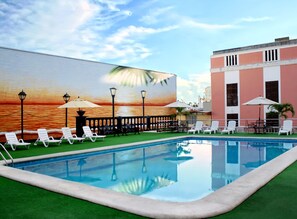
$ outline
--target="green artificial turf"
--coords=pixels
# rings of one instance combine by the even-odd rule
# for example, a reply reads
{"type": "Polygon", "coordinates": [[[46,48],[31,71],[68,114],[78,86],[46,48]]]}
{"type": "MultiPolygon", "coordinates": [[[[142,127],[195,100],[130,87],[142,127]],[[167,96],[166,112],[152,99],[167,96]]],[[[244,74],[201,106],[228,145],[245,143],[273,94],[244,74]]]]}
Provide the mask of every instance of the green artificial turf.
{"type": "Polygon", "coordinates": [[[71,219],[75,218],[79,219],[108,218],[118,218],[129,219],[142,218],[142,217],[121,211],[99,205],[82,200],[48,191],[39,188],[24,184],[1,177],[0,178],[1,187],[0,188],[1,193],[0,200],[0,212],[1,218],[12,219],[20,218],[25,219],[56,219],[60,218],[65,219],[71,219]]]}
{"type": "Polygon", "coordinates": [[[296,204],[297,196],[297,161],[293,164],[275,178],[236,208],[232,211],[213,218],[220,219],[236,218],[245,219],[267,219],[284,219],[282,218],[290,219],[297,218],[296,204]]]}
{"type": "MultiPolygon", "coordinates": [[[[144,218],[139,216],[96,204],[48,191],[1,177],[0,178],[0,214],[1,218],[59,218],[128,218],[144,218]]],[[[215,218],[284,218],[288,219],[293,218],[297,218],[296,204],[297,196],[297,162],[291,166],[239,206],[232,211],[215,218]]],[[[70,145],[65,142],[59,146],[55,145],[46,148],[41,145],[35,146],[33,144],[29,150],[18,148],[17,151],[10,151],[11,155],[16,158],[41,155],[61,152],[85,149],[113,145],[172,137],[180,135],[184,135],[184,133],[141,133],[140,135],[116,136],[109,136],[102,142],[98,142],[94,143],[90,142],[78,143],[70,145]]],[[[252,136],[267,137],[269,138],[278,136],[274,134],[257,135],[251,134],[239,134],[233,135],[237,137],[241,136],[246,137],[252,136]]],[[[220,133],[215,136],[223,136],[220,133]]],[[[297,135],[293,135],[289,137],[296,137],[297,135]]]]}

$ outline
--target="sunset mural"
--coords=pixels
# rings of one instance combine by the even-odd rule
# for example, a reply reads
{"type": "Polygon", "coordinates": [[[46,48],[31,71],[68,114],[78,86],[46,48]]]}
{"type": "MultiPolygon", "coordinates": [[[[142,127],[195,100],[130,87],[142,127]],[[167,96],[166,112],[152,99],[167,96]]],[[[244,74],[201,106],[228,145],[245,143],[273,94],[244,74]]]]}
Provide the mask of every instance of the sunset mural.
{"type": "MultiPolygon", "coordinates": [[[[111,116],[111,102],[110,87],[117,87],[117,92],[115,98],[115,116],[139,116],[142,112],[142,105],[141,90],[147,90],[146,100],[145,98],[146,115],[168,115],[174,113],[172,110],[164,107],[163,106],[176,100],[176,75],[153,71],[103,63],[56,56],[4,48],[0,48],[0,73],[1,77],[0,86],[0,117],[1,121],[0,126],[0,132],[13,131],[20,130],[20,101],[17,94],[22,90],[26,91],[27,96],[24,102],[24,130],[35,130],[41,127],[51,129],[58,129],[64,126],[65,120],[65,110],[57,108],[65,102],[62,97],[66,92],[71,96],[70,100],[76,99],[78,96],[101,106],[100,108],[86,109],[86,116],[93,117],[107,117],[111,116]]],[[[76,109],[68,109],[68,126],[75,127],[75,123],[76,109]]]]}

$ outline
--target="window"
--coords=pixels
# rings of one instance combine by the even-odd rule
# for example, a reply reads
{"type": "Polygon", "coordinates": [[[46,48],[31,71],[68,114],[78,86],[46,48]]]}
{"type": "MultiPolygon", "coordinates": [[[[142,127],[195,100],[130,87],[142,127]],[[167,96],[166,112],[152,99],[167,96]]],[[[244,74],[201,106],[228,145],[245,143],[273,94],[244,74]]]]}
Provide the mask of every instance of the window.
{"type": "Polygon", "coordinates": [[[276,61],[278,60],[278,49],[271,49],[273,50],[268,50],[264,51],[265,55],[265,62],[276,61]]]}
{"type": "Polygon", "coordinates": [[[267,98],[276,102],[279,102],[279,88],[278,81],[268,81],[265,83],[266,91],[266,98],[267,98]]]}
{"type": "Polygon", "coordinates": [[[229,84],[225,85],[227,86],[227,106],[238,106],[238,92],[237,83],[233,83],[235,84],[229,84]]]}
{"type": "Polygon", "coordinates": [[[225,65],[227,66],[231,66],[238,65],[237,55],[228,55],[230,56],[226,56],[225,59],[225,65]]]}
{"type": "MultiPolygon", "coordinates": [[[[279,85],[278,81],[267,81],[265,84],[266,94],[266,98],[267,98],[276,102],[279,102],[279,85]]],[[[268,112],[266,115],[266,125],[269,126],[278,126],[279,124],[278,118],[278,114],[275,112],[268,112]]]]}

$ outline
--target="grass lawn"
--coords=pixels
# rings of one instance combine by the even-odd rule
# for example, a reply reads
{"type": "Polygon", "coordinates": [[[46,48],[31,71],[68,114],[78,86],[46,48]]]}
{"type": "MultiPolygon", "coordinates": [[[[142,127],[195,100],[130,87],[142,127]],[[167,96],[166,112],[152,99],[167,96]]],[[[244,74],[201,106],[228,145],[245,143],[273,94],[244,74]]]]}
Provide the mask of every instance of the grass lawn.
{"type": "MultiPolygon", "coordinates": [[[[128,218],[144,218],[139,216],[96,204],[48,191],[4,178],[0,176],[0,212],[1,218],[64,218],[128,218]]],[[[252,196],[232,211],[215,218],[297,218],[296,204],[297,190],[297,162],[296,162],[252,196]]],[[[12,157],[17,158],[41,155],[52,153],[85,149],[101,146],[105,146],[156,139],[178,136],[184,134],[170,133],[142,133],[139,135],[132,135],[116,137],[112,136],[108,136],[103,142],[97,143],[86,142],[79,144],[70,145],[65,143],[59,146],[51,146],[45,149],[42,145],[36,146],[31,146],[30,150],[18,148],[16,152],[10,150],[12,157]]],[[[250,134],[236,134],[236,136],[242,136],[247,137],[256,135],[250,134]]],[[[274,137],[277,135],[273,134],[263,136],[267,137],[274,137]]],[[[297,138],[297,135],[292,136],[297,138]]]]}

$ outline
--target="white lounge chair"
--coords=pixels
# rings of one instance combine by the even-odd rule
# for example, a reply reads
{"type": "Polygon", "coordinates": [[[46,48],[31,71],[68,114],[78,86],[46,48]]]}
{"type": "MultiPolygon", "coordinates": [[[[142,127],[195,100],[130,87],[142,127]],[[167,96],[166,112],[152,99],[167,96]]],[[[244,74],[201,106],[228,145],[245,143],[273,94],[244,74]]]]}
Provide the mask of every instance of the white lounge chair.
{"type": "Polygon", "coordinates": [[[218,131],[219,125],[219,121],[212,121],[211,126],[211,127],[205,130],[204,129],[204,133],[210,133],[208,134],[216,133],[218,131]]]}
{"type": "Polygon", "coordinates": [[[57,140],[52,137],[53,136],[48,136],[48,133],[46,129],[39,129],[37,130],[38,136],[38,137],[34,144],[35,145],[36,145],[40,142],[42,142],[45,147],[48,147],[50,143],[54,143],[59,144],[61,143],[61,140],[57,140]]]}
{"type": "Polygon", "coordinates": [[[16,134],[13,132],[7,132],[9,133],[5,133],[5,135],[7,142],[6,141],[5,145],[10,145],[13,151],[17,150],[16,149],[16,147],[21,146],[25,146],[28,150],[30,146],[30,143],[24,142],[23,139],[19,139],[18,141],[16,134]]]}
{"type": "Polygon", "coordinates": [[[91,140],[93,143],[94,141],[95,143],[96,139],[100,139],[105,140],[103,139],[107,136],[103,135],[98,135],[97,133],[93,133],[90,128],[89,126],[83,126],[83,130],[84,132],[83,137],[87,139],[87,138],[91,140]]]}
{"type": "Polygon", "coordinates": [[[81,142],[83,142],[85,138],[81,137],[77,137],[77,135],[76,134],[72,134],[70,128],[68,127],[63,127],[62,129],[63,137],[62,135],[61,140],[65,139],[66,140],[70,143],[68,144],[72,144],[76,141],[81,142]]]}
{"type": "Polygon", "coordinates": [[[287,135],[292,134],[293,125],[293,121],[291,120],[285,120],[283,121],[283,125],[279,130],[279,131],[278,135],[285,134],[287,135]]]}
{"type": "Polygon", "coordinates": [[[228,126],[224,128],[221,132],[221,134],[227,133],[228,134],[233,134],[235,133],[236,125],[236,121],[232,120],[228,122],[228,126]]]}
{"type": "Polygon", "coordinates": [[[196,132],[199,133],[202,131],[203,123],[202,121],[196,121],[196,123],[194,127],[191,128],[193,129],[189,129],[187,133],[189,133],[187,134],[191,133],[195,134],[196,132]]]}

